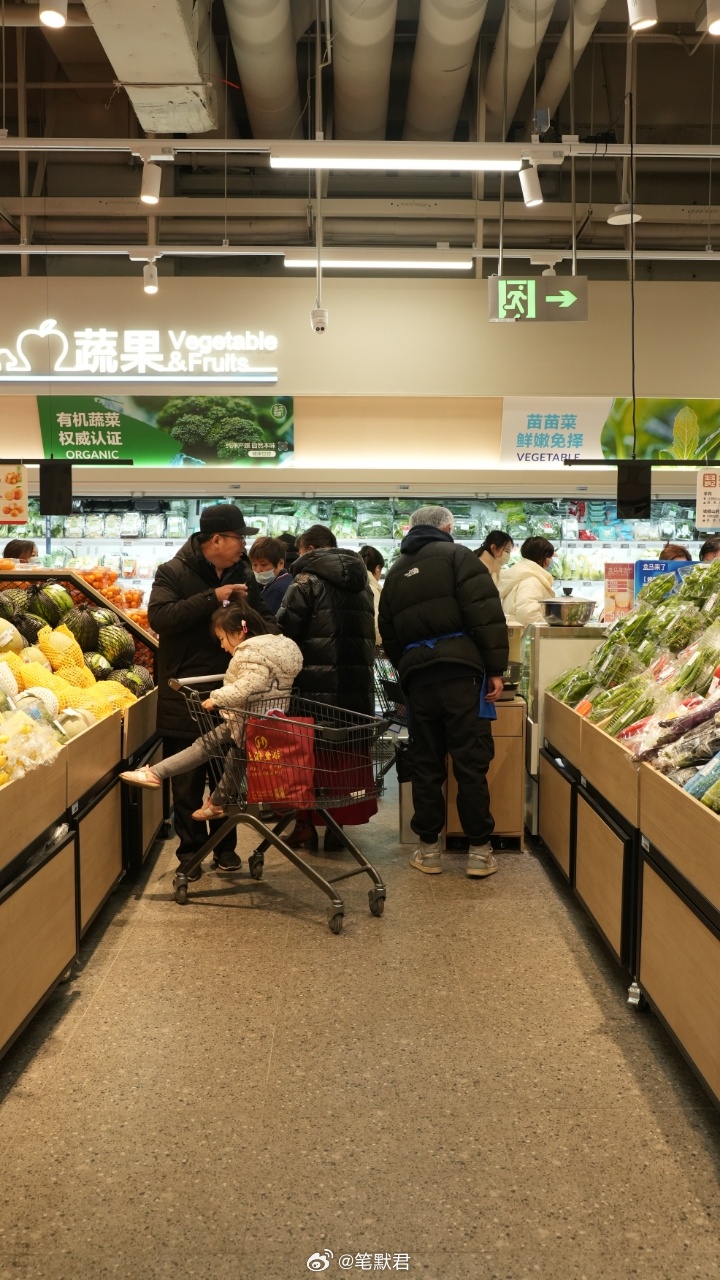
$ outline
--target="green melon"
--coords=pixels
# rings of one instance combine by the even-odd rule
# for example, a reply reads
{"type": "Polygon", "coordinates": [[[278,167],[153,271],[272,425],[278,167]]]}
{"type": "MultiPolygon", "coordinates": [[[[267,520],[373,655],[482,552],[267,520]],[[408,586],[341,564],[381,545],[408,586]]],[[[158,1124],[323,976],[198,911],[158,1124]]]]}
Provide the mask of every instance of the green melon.
{"type": "Polygon", "coordinates": [[[63,623],[71,632],[83,651],[88,652],[97,650],[99,632],[99,625],[89,605],[80,605],[69,610],[63,618],[63,623]]]}
{"type": "Polygon", "coordinates": [[[109,661],[99,652],[91,651],[84,653],[84,663],[98,681],[106,679],[112,674],[112,667],[109,661]]]}
{"type": "Polygon", "coordinates": [[[12,613],[25,611],[28,603],[28,593],[25,589],[19,588],[9,588],[1,593],[5,603],[9,603],[12,613]]]}
{"type": "Polygon", "coordinates": [[[12,603],[8,598],[9,592],[3,591],[0,594],[0,618],[8,621],[13,619],[15,611],[12,603]]]}
{"type": "Polygon", "coordinates": [[[118,625],[118,616],[114,611],[106,607],[98,606],[91,606],[90,611],[94,619],[100,627],[118,625]]]}
{"type": "Polygon", "coordinates": [[[135,655],[135,647],[134,640],[126,630],[120,625],[100,626],[97,649],[110,663],[114,669],[131,667],[134,663],[135,655]]]}
{"type": "Polygon", "coordinates": [[[73,600],[69,593],[59,582],[48,582],[31,587],[27,594],[27,603],[25,611],[36,615],[53,628],[57,627],[63,619],[65,614],[73,608],[73,600]]]}
{"type": "Polygon", "coordinates": [[[30,645],[34,645],[40,632],[48,624],[39,617],[31,613],[15,612],[10,620],[20,633],[30,645]]]}

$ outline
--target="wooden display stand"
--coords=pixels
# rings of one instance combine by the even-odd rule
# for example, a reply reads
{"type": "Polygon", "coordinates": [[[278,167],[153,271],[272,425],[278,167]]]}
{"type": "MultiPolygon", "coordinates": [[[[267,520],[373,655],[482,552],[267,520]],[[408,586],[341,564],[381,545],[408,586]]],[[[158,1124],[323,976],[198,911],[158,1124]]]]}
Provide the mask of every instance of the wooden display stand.
{"type": "MultiPolygon", "coordinates": [[[[524,809],[525,731],[527,708],[523,699],[515,698],[495,704],[499,717],[491,724],[496,752],[488,773],[492,812],[495,822],[495,837],[522,841],[524,833],[524,809]]],[[[447,782],[446,838],[464,837],[457,810],[457,784],[449,761],[447,782]]]]}

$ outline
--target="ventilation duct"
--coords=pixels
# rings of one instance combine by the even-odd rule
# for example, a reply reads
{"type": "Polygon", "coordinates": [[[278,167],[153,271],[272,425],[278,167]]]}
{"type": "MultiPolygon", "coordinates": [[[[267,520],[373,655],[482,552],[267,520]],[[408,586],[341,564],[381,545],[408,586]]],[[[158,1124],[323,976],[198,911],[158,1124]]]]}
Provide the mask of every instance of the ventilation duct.
{"type": "Polygon", "coordinates": [[[421,0],[416,43],[412,66],[404,135],[405,140],[451,141],[454,135],[473,60],[474,53],[488,0],[421,0]]]}
{"type": "Polygon", "coordinates": [[[397,0],[367,0],[364,4],[354,0],[334,0],[333,11],[334,136],[339,139],[380,140],[385,138],[397,5],[397,0]]]}
{"type": "MultiPolygon", "coordinates": [[[[532,70],[538,48],[542,42],[554,8],[555,0],[509,0],[507,105],[507,127],[509,128],[532,70]]],[[[499,140],[502,134],[505,50],[507,10],[501,23],[485,83],[486,117],[486,139],[499,140]]]]}
{"type": "MultiPolygon", "coordinates": [[[[537,106],[548,109],[552,117],[555,113],[569,85],[570,77],[570,22],[568,22],[556,49],[538,93],[537,106]]],[[[574,9],[574,68],[578,65],[581,56],[588,44],[607,0],[575,0],[574,9]]],[[[532,122],[529,122],[526,134],[529,138],[532,128],[532,122]]]]}
{"type": "Polygon", "coordinates": [[[302,109],[299,96],[296,49],[296,36],[300,33],[295,26],[289,0],[224,0],[228,25],[253,136],[257,138],[289,138],[302,135],[302,109]]]}

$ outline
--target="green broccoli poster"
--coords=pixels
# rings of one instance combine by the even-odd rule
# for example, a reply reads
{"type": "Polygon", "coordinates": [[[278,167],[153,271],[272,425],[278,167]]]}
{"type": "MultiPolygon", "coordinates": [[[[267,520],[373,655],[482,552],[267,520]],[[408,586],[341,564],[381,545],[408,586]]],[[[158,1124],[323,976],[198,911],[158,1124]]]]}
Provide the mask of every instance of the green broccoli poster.
{"type": "Polygon", "coordinates": [[[275,466],[292,464],[294,445],[293,397],[251,396],[77,396],[61,394],[37,397],[44,453],[48,457],[102,461],[128,458],[139,466],[275,466]]]}

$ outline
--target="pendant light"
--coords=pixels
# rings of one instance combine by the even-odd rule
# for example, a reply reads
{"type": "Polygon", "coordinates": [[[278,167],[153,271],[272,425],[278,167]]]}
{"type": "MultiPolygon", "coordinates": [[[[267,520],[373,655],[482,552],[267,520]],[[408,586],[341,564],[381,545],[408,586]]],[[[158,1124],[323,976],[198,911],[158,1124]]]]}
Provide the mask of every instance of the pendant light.
{"type": "Polygon", "coordinates": [[[150,161],[144,161],[140,198],[142,203],[153,205],[159,203],[162,173],[160,165],[150,161]]]}
{"type": "Polygon", "coordinates": [[[628,8],[628,19],[630,27],[633,32],[640,32],[658,24],[656,0],[627,0],[628,8]]]}
{"type": "Polygon", "coordinates": [[[157,294],[158,290],[158,274],[155,262],[147,262],[143,270],[144,288],[144,292],[149,295],[157,294]]]}
{"type": "Polygon", "coordinates": [[[530,161],[523,161],[519,176],[525,206],[529,208],[538,206],[543,203],[543,195],[537,169],[530,161]]]}
{"type": "Polygon", "coordinates": [[[66,25],[67,15],[68,0],[41,0],[39,7],[39,18],[41,23],[46,26],[51,28],[58,29],[62,28],[66,25]]]}

